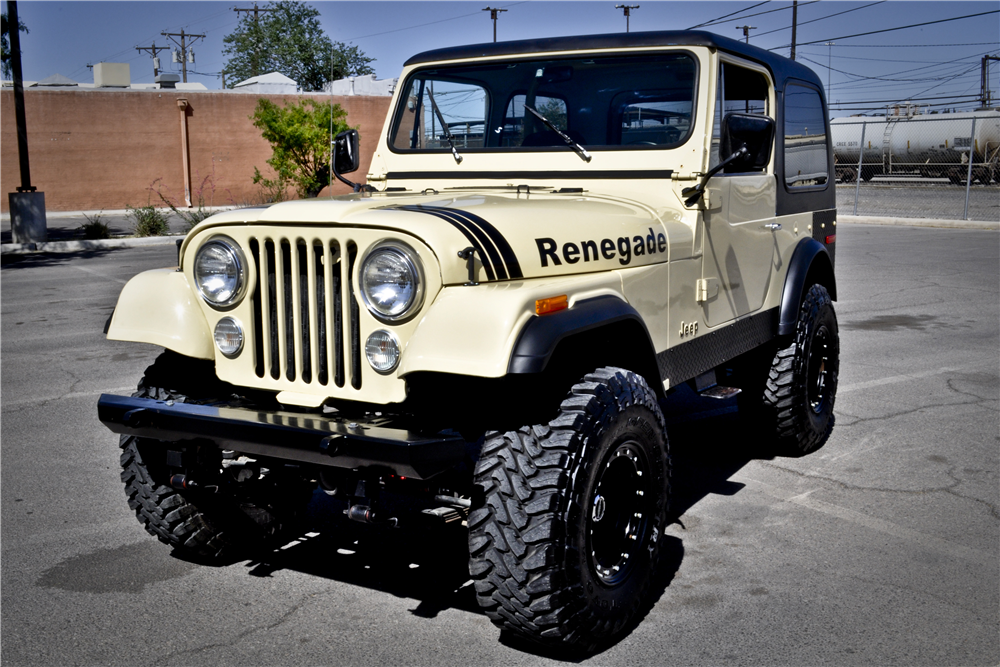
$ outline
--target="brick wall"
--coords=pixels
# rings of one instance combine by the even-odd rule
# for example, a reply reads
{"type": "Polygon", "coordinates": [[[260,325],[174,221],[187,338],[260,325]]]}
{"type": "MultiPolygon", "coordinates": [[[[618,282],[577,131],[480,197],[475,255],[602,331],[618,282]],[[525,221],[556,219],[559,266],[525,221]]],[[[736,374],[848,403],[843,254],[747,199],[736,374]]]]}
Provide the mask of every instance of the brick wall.
{"type": "MultiPolygon", "coordinates": [[[[266,164],[272,150],[249,119],[260,96],[281,104],[301,96],[257,95],[215,92],[168,91],[41,90],[27,89],[24,94],[32,186],[45,193],[47,211],[122,209],[129,205],[162,204],[155,193],[150,200],[150,187],[157,187],[176,204],[183,205],[184,189],[179,98],[188,99],[187,117],[191,184],[194,201],[201,187],[207,205],[230,205],[256,201],[260,189],[251,182],[255,165],[267,176],[274,175],[266,164]]],[[[348,112],[347,124],[360,129],[362,166],[353,176],[363,181],[389,106],[390,97],[345,96],[332,98],[348,112]]],[[[5,88],[0,95],[0,210],[8,212],[7,193],[15,191],[20,182],[13,90],[5,88]]],[[[333,194],[349,192],[346,185],[335,183],[333,194]]],[[[331,97],[316,95],[315,99],[329,102],[331,97]]]]}

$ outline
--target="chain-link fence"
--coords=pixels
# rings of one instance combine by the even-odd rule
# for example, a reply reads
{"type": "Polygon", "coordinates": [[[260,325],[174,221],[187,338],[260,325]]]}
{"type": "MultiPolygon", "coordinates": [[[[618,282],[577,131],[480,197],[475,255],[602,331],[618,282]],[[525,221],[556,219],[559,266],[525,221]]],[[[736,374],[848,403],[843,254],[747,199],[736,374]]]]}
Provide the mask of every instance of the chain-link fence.
{"type": "Polygon", "coordinates": [[[897,108],[884,117],[840,118],[830,122],[836,162],[838,210],[843,214],[904,217],[1000,221],[1000,110],[943,114],[916,114],[912,108],[897,108]]]}

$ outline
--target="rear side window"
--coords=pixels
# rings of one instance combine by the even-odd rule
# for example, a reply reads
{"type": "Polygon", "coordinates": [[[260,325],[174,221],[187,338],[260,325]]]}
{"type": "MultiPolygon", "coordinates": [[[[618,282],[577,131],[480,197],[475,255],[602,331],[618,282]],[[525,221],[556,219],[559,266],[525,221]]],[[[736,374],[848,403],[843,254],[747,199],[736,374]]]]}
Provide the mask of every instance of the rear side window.
{"type": "Polygon", "coordinates": [[[829,165],[827,147],[826,121],[820,95],[816,89],[801,85],[791,84],[786,87],[784,98],[784,170],[786,186],[792,189],[824,185],[828,182],[828,171],[829,165]]]}

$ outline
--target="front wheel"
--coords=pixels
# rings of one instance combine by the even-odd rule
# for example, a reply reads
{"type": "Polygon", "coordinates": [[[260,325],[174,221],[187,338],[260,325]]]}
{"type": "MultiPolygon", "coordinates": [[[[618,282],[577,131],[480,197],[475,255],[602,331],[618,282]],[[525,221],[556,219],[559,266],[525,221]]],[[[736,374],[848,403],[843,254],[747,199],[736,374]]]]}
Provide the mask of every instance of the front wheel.
{"type": "Polygon", "coordinates": [[[647,602],[660,554],[660,542],[667,520],[670,467],[665,423],[654,393],[642,378],[623,369],[603,368],[585,376],[562,402],[559,415],[548,423],[488,437],[475,472],[475,482],[483,491],[482,504],[469,515],[471,569],[479,603],[499,628],[538,642],[587,650],[617,635],[647,602]]]}
{"type": "MultiPolygon", "coordinates": [[[[168,443],[132,436],[120,436],[122,477],[130,508],[147,531],[166,544],[201,558],[220,559],[267,545],[277,537],[307,505],[312,489],[308,482],[257,467],[248,467],[236,476],[223,469],[222,454],[215,446],[192,443],[168,443]],[[201,488],[177,488],[169,482],[176,474],[192,472],[193,468],[201,481],[201,488]],[[174,461],[169,458],[167,451],[173,451],[174,461]]],[[[233,387],[216,380],[211,362],[187,358],[167,350],[148,368],[133,396],[175,402],[210,403],[225,396],[233,387]]]]}

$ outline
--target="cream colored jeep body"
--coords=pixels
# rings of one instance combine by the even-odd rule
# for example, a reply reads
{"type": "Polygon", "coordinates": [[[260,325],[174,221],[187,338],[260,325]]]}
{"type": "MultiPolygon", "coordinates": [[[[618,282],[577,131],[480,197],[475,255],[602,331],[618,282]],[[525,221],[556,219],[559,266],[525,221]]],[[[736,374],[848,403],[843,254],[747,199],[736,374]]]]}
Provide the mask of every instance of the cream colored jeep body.
{"type": "MultiPolygon", "coordinates": [[[[638,33],[470,46],[425,53],[406,63],[363,188],[352,195],[230,211],[208,218],[188,234],[180,250],[180,267],[139,274],[123,289],[107,337],[156,344],[186,359],[204,360],[227,389],[243,396],[240,405],[218,400],[193,407],[150,403],[159,396],[102,397],[102,420],[126,438],[208,442],[251,461],[290,461],[347,501],[349,517],[379,523],[370,485],[409,476],[438,482],[438,495],[463,520],[473,508],[473,571],[488,559],[476,537],[497,514],[475,514],[492,499],[483,451],[511,446],[519,426],[558,423],[570,387],[605,383],[648,394],[649,410],[682,383],[724,399],[741,389],[783,419],[779,386],[768,385],[768,368],[778,369],[781,350],[803,349],[805,307],[826,308],[812,288],[836,298],[833,268],[836,219],[827,115],[821,84],[810,70],[773,54],[707,33],[638,33]]],[[[835,321],[821,325],[823,359],[795,358],[803,378],[789,380],[805,408],[786,428],[819,430],[801,449],[818,447],[830,432],[837,370],[835,321]]],[[[616,456],[634,460],[625,479],[670,469],[649,446],[609,445],[616,456]]],[[[176,444],[166,458],[172,485],[182,495],[199,485],[187,446],[176,444]]],[[[631,583],[615,576],[626,560],[595,556],[588,562],[594,582],[629,599],[631,583]]],[[[479,597],[497,624],[537,639],[545,634],[529,621],[511,621],[486,582],[479,597]]],[[[593,523],[604,520],[606,496],[591,489],[582,501],[593,523]]],[[[652,488],[659,524],[666,515],[666,472],[660,488],[652,488]]],[[[666,526],[644,523],[640,543],[655,542],[666,526]]],[[[579,643],[587,626],[559,634],[560,641],[579,643]]],[[[587,459],[571,447],[564,466],[587,459]]],[[[538,426],[518,438],[543,439],[538,426]]]]}

